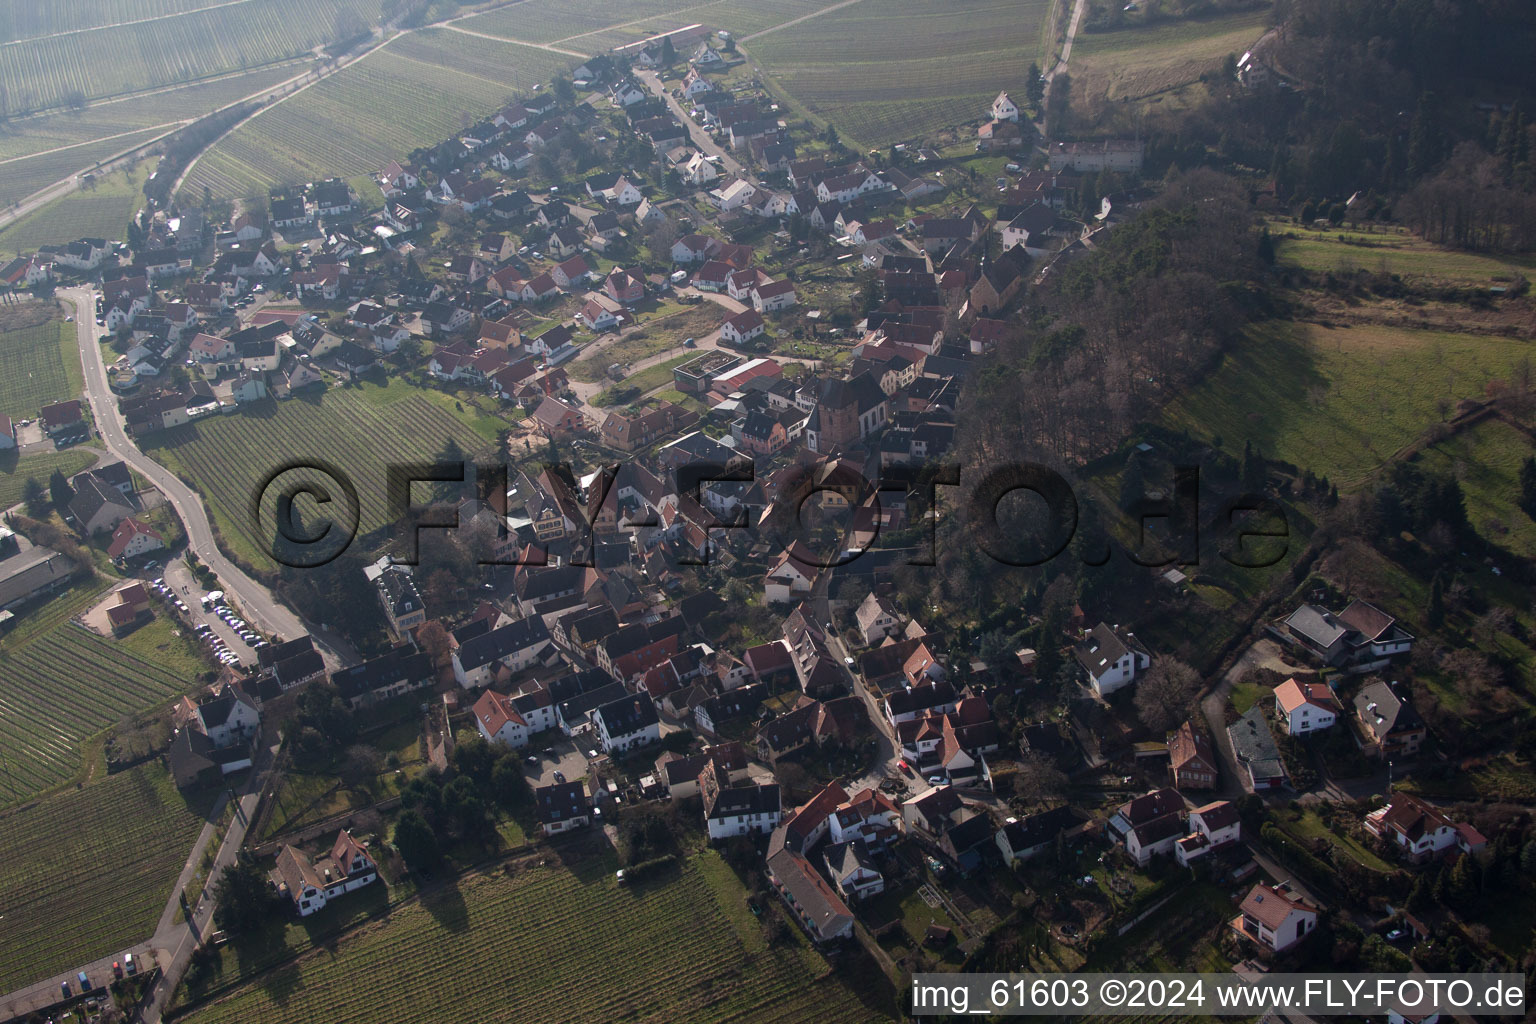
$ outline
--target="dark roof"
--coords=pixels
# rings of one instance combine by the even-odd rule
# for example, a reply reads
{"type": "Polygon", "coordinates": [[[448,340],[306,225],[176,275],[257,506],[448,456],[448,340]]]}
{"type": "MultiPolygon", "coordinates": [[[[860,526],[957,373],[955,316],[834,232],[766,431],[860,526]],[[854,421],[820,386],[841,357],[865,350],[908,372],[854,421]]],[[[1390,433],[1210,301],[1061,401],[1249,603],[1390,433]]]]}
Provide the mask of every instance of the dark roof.
{"type": "Polygon", "coordinates": [[[257,650],[258,664],[264,668],[269,667],[300,654],[315,650],[311,636],[306,635],[294,639],[270,645],[257,650]]]}
{"type": "Polygon", "coordinates": [[[433,673],[431,657],[427,653],[415,650],[411,644],[403,644],[367,661],[332,673],[331,680],[341,697],[349,701],[400,682],[419,682],[430,678],[433,673]]]}
{"type": "Polygon", "coordinates": [[[550,638],[542,617],[536,615],[529,618],[521,619],[473,638],[461,644],[457,657],[465,670],[472,670],[502,659],[550,638]]]}
{"type": "Polygon", "coordinates": [[[595,714],[600,716],[609,736],[621,736],[636,732],[658,723],[659,719],[654,702],[647,692],[629,695],[596,708],[595,714]]]}
{"type": "Polygon", "coordinates": [[[1011,850],[1016,853],[1032,849],[1054,841],[1058,835],[1077,826],[1078,820],[1070,807],[1064,805],[1050,810],[1027,816],[1021,820],[1004,825],[1001,831],[1011,850]]]}
{"type": "Polygon", "coordinates": [[[536,810],[539,821],[545,825],[591,815],[591,805],[583,783],[578,781],[537,787],[534,791],[536,810]]]}
{"type": "Polygon", "coordinates": [[[1358,717],[1372,732],[1377,741],[1381,741],[1393,733],[1411,732],[1425,727],[1422,719],[1411,704],[1388,683],[1379,681],[1366,684],[1355,696],[1354,703],[1358,717]]]}

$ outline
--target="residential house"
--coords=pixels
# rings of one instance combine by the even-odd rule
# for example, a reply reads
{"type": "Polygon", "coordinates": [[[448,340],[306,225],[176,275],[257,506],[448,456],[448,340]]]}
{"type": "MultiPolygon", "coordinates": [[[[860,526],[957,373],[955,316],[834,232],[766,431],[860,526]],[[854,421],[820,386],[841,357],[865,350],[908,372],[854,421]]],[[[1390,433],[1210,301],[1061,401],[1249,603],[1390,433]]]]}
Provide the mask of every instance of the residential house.
{"type": "Polygon", "coordinates": [[[291,900],[300,917],[307,916],[321,910],[328,902],[371,883],[378,877],[376,863],[364,845],[352,837],[349,831],[341,830],[326,854],[317,860],[291,845],[285,844],[279,850],[272,879],[280,894],[291,900]]]}
{"type": "Polygon", "coordinates": [[[865,844],[860,839],[831,845],[823,852],[823,860],[834,885],[846,900],[854,902],[880,894],[885,888],[884,880],[865,844]]]}
{"type": "Polygon", "coordinates": [[[899,632],[901,628],[901,616],[894,606],[886,599],[870,592],[855,611],[855,620],[860,634],[866,645],[873,646],[882,640],[899,632]]]}
{"type": "Polygon", "coordinates": [[[1261,883],[1254,886],[1242,902],[1239,914],[1229,925],[1240,935],[1271,953],[1284,952],[1297,944],[1316,927],[1320,910],[1283,885],[1269,886],[1261,883]]]}
{"type": "Polygon", "coordinates": [[[992,120],[999,121],[1018,122],[1020,118],[1020,111],[1018,107],[1006,91],[1001,91],[993,101],[990,107],[990,113],[992,120]]]}
{"type": "Polygon", "coordinates": [[[1471,824],[1454,822],[1437,808],[1412,794],[1395,791],[1386,805],[1366,815],[1363,823],[1366,830],[1378,838],[1388,838],[1407,861],[1418,863],[1454,849],[1464,853],[1477,853],[1485,847],[1486,839],[1471,824]]]}
{"type": "Polygon", "coordinates": [[[659,719],[653,700],[648,693],[642,692],[603,705],[593,710],[593,720],[597,728],[602,750],[610,755],[620,754],[660,740],[659,719]]]}
{"type": "Polygon", "coordinates": [[[460,686],[466,689],[490,685],[502,669],[515,675],[541,660],[552,643],[551,636],[542,616],[534,615],[527,618],[519,619],[462,643],[452,656],[454,675],[460,686]]]}
{"type": "Polygon", "coordinates": [[[1074,655],[1087,677],[1090,686],[1099,696],[1104,697],[1134,682],[1137,673],[1150,666],[1150,654],[1133,634],[1100,621],[1074,649],[1074,655]]]}
{"type": "Polygon", "coordinates": [[[1415,756],[1427,735],[1427,727],[1411,703],[1394,684],[1381,681],[1364,684],[1354,698],[1356,717],[1366,744],[1366,752],[1384,759],[1405,758],[1415,756]]]}
{"type": "Polygon", "coordinates": [[[590,824],[592,813],[592,806],[583,782],[577,781],[537,787],[534,791],[535,814],[546,837],[556,835],[590,824]]]}
{"type": "Polygon", "coordinates": [[[1141,170],[1146,144],[1140,140],[1110,139],[1094,142],[1058,142],[1050,147],[1048,155],[1049,170],[1056,172],[1066,170],[1095,173],[1110,170],[1122,173],[1135,173],[1141,170]]]}
{"type": "Polygon", "coordinates": [[[1059,840],[1069,832],[1080,827],[1081,822],[1070,807],[1063,805],[1049,810],[1029,815],[1021,819],[1010,819],[996,834],[996,842],[1006,864],[1012,868],[1015,861],[1026,860],[1055,849],[1059,840]]]}
{"type": "Polygon", "coordinates": [[[720,329],[720,337],[722,342],[734,345],[739,347],[764,334],[766,329],[765,323],[761,315],[753,309],[732,316],[723,323],[720,329]]]}
{"type": "Polygon", "coordinates": [[[164,538],[153,527],[129,515],[114,529],[107,551],[108,555],[114,562],[125,559],[134,558],[165,547],[164,538]]]}
{"type": "Polygon", "coordinates": [[[1186,721],[1176,730],[1168,735],[1169,768],[1171,785],[1179,789],[1210,789],[1215,787],[1217,779],[1217,765],[1211,746],[1204,733],[1197,729],[1191,721],[1186,721]]]}
{"type": "Polygon", "coordinates": [[[1248,787],[1254,792],[1278,788],[1286,783],[1285,769],[1263,708],[1257,704],[1228,727],[1228,734],[1240,772],[1246,773],[1248,787]]]}
{"type": "Polygon", "coordinates": [[[769,834],[779,825],[782,815],[779,786],[773,783],[760,784],[750,781],[732,782],[726,769],[711,760],[701,773],[698,781],[708,833],[712,841],[752,834],[769,834]]]}
{"type": "Polygon", "coordinates": [[[753,308],[760,313],[777,312],[797,304],[798,298],[793,282],[784,280],[755,285],[751,290],[750,297],[753,308]]]}
{"type": "Polygon", "coordinates": [[[1133,860],[1140,866],[1145,866],[1153,856],[1172,854],[1176,840],[1186,833],[1181,818],[1184,807],[1183,799],[1175,790],[1166,788],[1151,792],[1121,805],[1107,823],[1106,832],[1110,839],[1123,845],[1133,860]]]}
{"type": "Polygon", "coordinates": [[[105,482],[96,474],[86,473],[75,477],[72,483],[75,493],[68,506],[71,517],[77,529],[85,536],[112,531],[135,511],[130,501],[114,486],[105,482]]]}
{"type": "Polygon", "coordinates": [[[1273,689],[1277,716],[1285,723],[1287,732],[1293,736],[1303,736],[1332,727],[1342,713],[1342,708],[1333,692],[1325,683],[1317,682],[1302,683],[1291,677],[1273,689]]]}
{"type": "Polygon", "coordinates": [[[1188,816],[1189,833],[1175,843],[1174,852],[1176,860],[1181,867],[1187,867],[1194,861],[1211,853],[1220,851],[1241,839],[1241,819],[1236,805],[1228,801],[1215,801],[1191,810],[1188,816]]]}
{"type": "Polygon", "coordinates": [[[530,732],[527,722],[515,706],[511,698],[488,689],[475,703],[473,711],[479,733],[487,742],[500,744],[517,750],[527,745],[530,732]]]}
{"type": "Polygon", "coordinates": [[[767,861],[768,877],[794,915],[818,945],[845,940],[852,935],[855,919],[846,904],[804,857],[784,847],[776,832],[770,843],[767,861]]]}

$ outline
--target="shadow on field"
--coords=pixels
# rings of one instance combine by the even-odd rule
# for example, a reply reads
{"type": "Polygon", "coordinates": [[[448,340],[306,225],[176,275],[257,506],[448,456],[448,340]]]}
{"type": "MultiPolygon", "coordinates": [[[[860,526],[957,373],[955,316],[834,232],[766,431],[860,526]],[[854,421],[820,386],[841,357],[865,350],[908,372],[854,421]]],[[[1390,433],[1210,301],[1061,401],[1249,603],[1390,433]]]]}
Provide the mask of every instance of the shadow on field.
{"type": "Polygon", "coordinates": [[[421,905],[443,929],[453,933],[467,932],[469,924],[467,907],[456,878],[450,878],[428,891],[424,891],[421,896],[421,905]]]}

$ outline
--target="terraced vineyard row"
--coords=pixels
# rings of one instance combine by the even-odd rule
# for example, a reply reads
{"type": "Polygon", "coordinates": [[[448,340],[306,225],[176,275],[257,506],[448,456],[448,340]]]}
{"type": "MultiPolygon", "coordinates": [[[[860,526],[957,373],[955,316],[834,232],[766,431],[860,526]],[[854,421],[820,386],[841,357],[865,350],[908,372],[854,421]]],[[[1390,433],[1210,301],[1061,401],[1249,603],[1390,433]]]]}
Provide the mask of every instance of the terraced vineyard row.
{"type": "Polygon", "coordinates": [[[689,865],[678,878],[653,886],[619,889],[608,872],[584,872],[586,879],[563,869],[534,869],[511,879],[482,875],[452,890],[432,892],[392,913],[385,927],[355,931],[331,949],[311,953],[226,1000],[191,1015],[189,1021],[274,1024],[320,1019],[346,1024],[384,1019],[403,1023],[463,1018],[528,1022],[579,1020],[674,1021],[859,1021],[876,1017],[848,989],[833,981],[814,982],[795,949],[748,953],[697,868],[689,865]]]}
{"type": "Polygon", "coordinates": [[[980,119],[998,89],[1022,90],[1029,63],[1042,57],[1042,30],[1049,8],[1049,0],[961,0],[945,7],[915,6],[895,0],[868,0],[771,34],[751,43],[752,53],[793,98],[863,145],[876,146],[918,137],[944,126],[980,119]]]}
{"type": "Polygon", "coordinates": [[[485,444],[466,424],[422,396],[409,394],[383,408],[360,397],[357,391],[337,389],[327,393],[318,401],[299,399],[273,404],[260,411],[209,420],[160,434],[149,453],[192,480],[207,499],[226,537],[259,567],[272,564],[248,505],[270,472],[286,465],[321,458],[347,471],[358,492],[364,533],[387,523],[386,474],[390,463],[430,458],[451,438],[472,454],[485,444]]]}
{"type": "Polygon", "coordinates": [[[74,343],[74,326],[55,319],[34,327],[0,333],[0,410],[13,419],[32,418],[45,405],[69,398],[79,390],[78,376],[73,386],[66,368],[64,345],[74,343]]]}
{"type": "Polygon", "coordinates": [[[0,83],[7,89],[11,110],[44,109],[64,104],[72,94],[91,98],[185,82],[233,70],[256,67],[302,54],[332,40],[339,11],[354,8],[365,18],[377,21],[379,0],[248,0],[238,4],[151,21],[16,42],[0,48],[0,83]]]}
{"type": "Polygon", "coordinates": [[[47,799],[0,817],[0,905],[5,908],[4,927],[0,929],[0,990],[7,991],[85,962],[116,952],[149,936],[202,824],[201,808],[189,808],[162,765],[150,763],[47,799]]]}
{"type": "Polygon", "coordinates": [[[81,741],[130,713],[166,700],[189,688],[194,681],[126,651],[120,644],[72,623],[64,622],[23,642],[0,646],[0,749],[6,764],[4,802],[25,798],[70,778],[79,769],[81,741]]]}
{"type": "Polygon", "coordinates": [[[308,181],[318,177],[368,174],[417,147],[437,142],[458,130],[463,114],[486,115],[505,102],[516,85],[524,90],[547,79],[571,61],[546,50],[479,39],[459,33],[434,32],[407,36],[257,116],[212,148],[194,165],[185,185],[194,196],[207,186],[217,198],[263,193],[274,184],[308,181]]]}
{"type": "Polygon", "coordinates": [[[684,9],[664,18],[649,19],[632,26],[582,37],[580,41],[585,48],[601,49],[696,23],[718,30],[727,30],[739,37],[762,31],[825,8],[836,0],[766,0],[760,3],[750,3],[745,0],[722,0],[716,3],[684,9]]]}
{"type": "Polygon", "coordinates": [[[124,22],[165,17],[219,5],[228,0],[93,0],[89,3],[38,3],[34,0],[0,0],[0,42],[9,42],[64,32],[70,32],[116,25],[124,22]]]}
{"type": "MultiPolygon", "coordinates": [[[[104,102],[76,112],[64,112],[13,121],[0,137],[0,160],[9,160],[60,147],[74,146],[74,166],[87,167],[95,157],[81,157],[87,151],[82,144],[158,125],[192,119],[298,75],[305,70],[305,62],[286,62],[247,73],[236,74],[143,97],[104,102]]],[[[20,163],[0,164],[0,173],[8,179],[20,163]]],[[[133,140],[124,139],[105,150],[109,153],[128,148],[133,140]]]]}
{"type": "Polygon", "coordinates": [[[77,448],[61,452],[50,452],[18,458],[13,451],[0,458],[0,508],[8,509],[21,502],[28,478],[36,479],[45,488],[53,470],[58,467],[67,477],[83,470],[92,464],[95,459],[95,452],[77,448]]]}
{"type": "MultiPolygon", "coordinates": [[[[696,6],[686,0],[637,0],[617,6],[606,0],[525,0],[525,2],[465,20],[459,24],[474,31],[507,38],[539,43],[550,43],[579,36],[649,17],[658,17],[696,6]]],[[[587,49],[583,45],[572,49],[587,49]]]]}

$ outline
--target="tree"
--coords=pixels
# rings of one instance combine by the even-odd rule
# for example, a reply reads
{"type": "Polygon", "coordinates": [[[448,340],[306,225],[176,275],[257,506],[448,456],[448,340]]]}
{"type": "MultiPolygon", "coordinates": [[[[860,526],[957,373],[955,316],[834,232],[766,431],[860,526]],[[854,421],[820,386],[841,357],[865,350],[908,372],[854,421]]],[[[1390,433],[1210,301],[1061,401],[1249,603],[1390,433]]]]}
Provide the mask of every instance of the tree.
{"type": "Polygon", "coordinates": [[[1443,625],[1445,618],[1445,612],[1442,579],[1441,574],[1437,573],[1433,579],[1430,593],[1426,610],[1426,621],[1431,629],[1438,629],[1443,625]]]}
{"type": "Polygon", "coordinates": [[[462,774],[444,788],[444,809],[458,835],[465,840],[487,842],[494,833],[485,804],[473,779],[462,774]]]}
{"type": "Polygon", "coordinates": [[[497,761],[491,775],[491,792],[494,798],[501,806],[509,811],[527,807],[531,801],[531,791],[518,759],[514,754],[505,754],[497,761]]]}
{"type": "Polygon", "coordinates": [[[436,865],[441,857],[437,838],[431,827],[419,811],[412,809],[404,812],[396,822],[392,843],[410,868],[417,871],[428,871],[436,865]]]}
{"type": "MultiPolygon", "coordinates": [[[[474,735],[457,744],[454,751],[454,766],[461,775],[475,784],[489,784],[493,769],[497,760],[497,751],[482,736],[474,735]]],[[[451,786],[445,789],[445,801],[447,793],[451,786]]]]}
{"type": "Polygon", "coordinates": [[[74,496],[73,491],[61,470],[56,468],[50,476],[49,485],[50,498],[54,507],[62,513],[67,507],[74,496]]]}
{"type": "Polygon", "coordinates": [[[1519,484],[1520,488],[1519,503],[1522,510],[1532,519],[1536,519],[1536,456],[1526,458],[1522,463],[1519,474],[1519,484]]]}
{"type": "Polygon", "coordinates": [[[1164,657],[1157,660],[1138,684],[1135,699],[1137,713],[1142,722],[1155,732],[1166,731],[1185,719],[1200,689],[1200,677],[1194,668],[1177,659],[1164,657]]]}
{"type": "Polygon", "coordinates": [[[1267,470],[1264,459],[1253,447],[1250,441],[1246,441],[1243,456],[1241,470],[1241,486],[1250,493],[1261,493],[1264,489],[1267,476],[1267,470]]]}
{"type": "Polygon", "coordinates": [[[1030,750],[1019,759],[1016,776],[1017,795],[1030,802],[1043,803],[1058,799],[1067,792],[1068,777],[1042,754],[1030,750]]]}
{"type": "Polygon", "coordinates": [[[214,917],[219,928],[230,934],[241,934],[253,931],[260,927],[271,907],[272,897],[266,873],[260,868],[251,854],[242,852],[236,862],[225,869],[216,882],[213,891],[216,902],[214,917]]]}
{"type": "Polygon", "coordinates": [[[336,12],[333,33],[333,43],[341,44],[356,39],[370,31],[367,21],[353,7],[346,7],[336,12]]]}
{"type": "Polygon", "coordinates": [[[571,80],[563,75],[555,77],[552,83],[552,91],[559,102],[567,104],[574,102],[576,98],[576,93],[571,80]]]}
{"type": "Polygon", "coordinates": [[[1025,93],[1027,99],[1031,106],[1038,110],[1044,98],[1046,86],[1038,64],[1032,61],[1027,71],[1027,79],[1025,93]]]}
{"type": "Polygon", "coordinates": [[[1071,96],[1071,84],[1070,75],[1064,72],[1052,78],[1047,93],[1045,103],[1045,125],[1047,137],[1052,140],[1059,140],[1068,131],[1071,96]]]}
{"type": "Polygon", "coordinates": [[[369,787],[383,768],[383,759],[378,750],[365,744],[355,744],[346,749],[343,761],[338,771],[339,779],[350,789],[357,790],[369,787]]]}
{"type": "Polygon", "coordinates": [[[676,63],[677,55],[672,40],[670,36],[664,36],[663,39],[660,54],[661,63],[665,67],[670,67],[676,63]]]}
{"type": "Polygon", "coordinates": [[[1238,77],[1238,66],[1236,54],[1230,53],[1225,58],[1223,64],[1223,76],[1226,81],[1236,81],[1238,77]]]}
{"type": "Polygon", "coordinates": [[[416,641],[419,647],[431,657],[434,667],[440,667],[446,663],[452,649],[452,641],[449,632],[440,620],[434,619],[429,621],[417,630],[416,641]]]}
{"type": "Polygon", "coordinates": [[[48,493],[35,477],[28,477],[23,487],[23,501],[31,518],[41,518],[47,514],[48,508],[48,493]]]}

